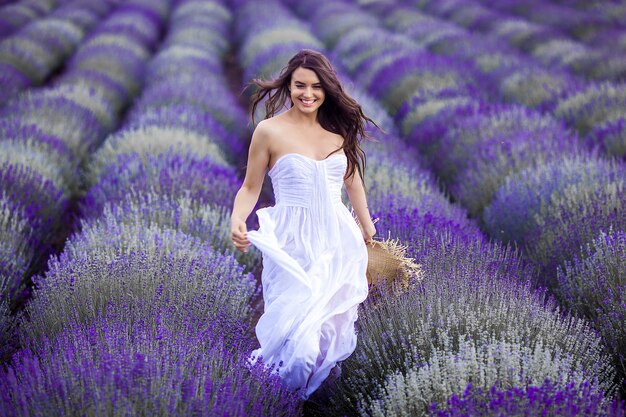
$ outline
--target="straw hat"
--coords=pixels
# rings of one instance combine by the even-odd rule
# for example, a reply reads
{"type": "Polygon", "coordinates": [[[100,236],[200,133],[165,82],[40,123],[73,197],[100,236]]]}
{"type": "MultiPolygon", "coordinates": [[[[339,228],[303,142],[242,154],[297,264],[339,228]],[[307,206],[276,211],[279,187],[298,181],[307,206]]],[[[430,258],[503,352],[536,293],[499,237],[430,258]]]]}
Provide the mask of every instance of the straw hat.
{"type": "MultiPolygon", "coordinates": [[[[389,289],[401,292],[406,291],[409,286],[411,276],[415,281],[421,281],[422,276],[421,265],[417,264],[413,259],[406,256],[407,247],[389,236],[388,238],[381,240],[371,240],[366,243],[368,255],[368,264],[366,274],[369,286],[377,286],[383,282],[388,284],[389,289]]],[[[358,226],[360,223],[352,207],[351,213],[358,226]]],[[[380,218],[372,218],[374,224],[378,222],[380,218]]]]}
{"type": "Polygon", "coordinates": [[[368,253],[367,280],[370,285],[377,285],[386,282],[390,288],[395,287],[397,289],[404,290],[408,288],[411,277],[421,279],[421,266],[412,259],[406,256],[406,251],[407,247],[401,244],[398,240],[388,238],[383,240],[372,240],[366,243],[368,253]]]}

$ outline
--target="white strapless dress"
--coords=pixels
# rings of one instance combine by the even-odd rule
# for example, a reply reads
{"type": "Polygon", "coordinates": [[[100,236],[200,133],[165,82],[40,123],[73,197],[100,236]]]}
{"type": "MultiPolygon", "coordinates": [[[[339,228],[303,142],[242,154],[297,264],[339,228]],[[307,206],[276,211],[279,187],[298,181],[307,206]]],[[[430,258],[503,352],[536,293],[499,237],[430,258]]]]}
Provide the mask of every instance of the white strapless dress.
{"type": "Polygon", "coordinates": [[[355,328],[358,305],[366,299],[368,292],[366,273],[367,263],[367,251],[359,226],[340,198],[347,164],[346,154],[334,154],[323,160],[316,160],[297,153],[289,153],[279,158],[269,172],[275,195],[276,205],[257,210],[260,228],[248,232],[248,240],[259,249],[263,256],[262,285],[265,311],[256,325],[256,335],[261,347],[252,352],[249,361],[252,365],[261,356],[264,364],[278,366],[278,372],[284,384],[291,389],[303,388],[301,397],[306,400],[325,380],[336,363],[345,359],[355,350],[357,338],[355,328]]]}

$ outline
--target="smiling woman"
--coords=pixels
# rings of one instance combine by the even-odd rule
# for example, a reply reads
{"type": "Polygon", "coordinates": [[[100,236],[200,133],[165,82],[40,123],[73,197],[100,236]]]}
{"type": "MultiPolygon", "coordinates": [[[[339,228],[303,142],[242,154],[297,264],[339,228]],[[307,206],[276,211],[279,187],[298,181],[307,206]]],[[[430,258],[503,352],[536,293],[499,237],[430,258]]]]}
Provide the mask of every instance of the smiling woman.
{"type": "Polygon", "coordinates": [[[365,242],[371,241],[376,231],[368,210],[362,176],[366,156],[359,146],[366,122],[371,120],[364,115],[359,104],[344,92],[330,63],[321,53],[304,49],[292,58],[276,80],[271,81],[253,80],[259,89],[252,97],[252,116],[260,101],[267,97],[266,118],[258,124],[252,136],[245,179],[235,198],[231,220],[231,238],[237,249],[245,252],[251,243],[263,253],[263,270],[262,274],[264,310],[255,329],[260,346],[250,354],[249,363],[254,365],[258,361],[276,367],[285,385],[306,400],[331,374],[337,377],[341,369],[338,363],[352,354],[356,346],[355,324],[358,306],[368,295],[366,272],[368,257],[365,242]],[[276,205],[257,210],[260,227],[248,233],[245,222],[257,201],[267,168],[273,185],[276,199],[276,205]],[[358,224],[340,198],[344,184],[358,219],[358,224]],[[289,102],[288,110],[276,115],[289,102]]]}

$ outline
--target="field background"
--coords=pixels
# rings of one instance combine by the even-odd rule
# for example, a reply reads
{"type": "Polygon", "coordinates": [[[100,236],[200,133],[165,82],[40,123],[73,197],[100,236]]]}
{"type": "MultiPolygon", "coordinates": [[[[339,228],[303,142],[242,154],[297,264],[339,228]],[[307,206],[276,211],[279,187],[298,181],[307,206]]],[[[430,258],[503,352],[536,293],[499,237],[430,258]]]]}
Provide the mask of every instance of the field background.
{"type": "MultiPolygon", "coordinates": [[[[300,416],[625,416],[626,412],[626,3],[616,1],[550,0],[281,0],[0,0],[0,416],[300,416]],[[423,269],[405,288],[376,286],[359,310],[357,351],[342,364],[342,375],[305,403],[283,388],[271,369],[244,366],[248,353],[257,346],[253,328],[262,310],[261,255],[253,246],[246,254],[235,251],[229,237],[231,204],[244,176],[252,125],[248,111],[251,78],[273,78],[300,48],[318,49],[330,58],[346,91],[381,128],[368,127],[366,181],[369,209],[378,218],[377,237],[396,239],[423,269]]],[[[273,204],[272,184],[267,177],[256,209],[273,204]]],[[[248,229],[259,227],[254,214],[249,217],[248,229]]]]}

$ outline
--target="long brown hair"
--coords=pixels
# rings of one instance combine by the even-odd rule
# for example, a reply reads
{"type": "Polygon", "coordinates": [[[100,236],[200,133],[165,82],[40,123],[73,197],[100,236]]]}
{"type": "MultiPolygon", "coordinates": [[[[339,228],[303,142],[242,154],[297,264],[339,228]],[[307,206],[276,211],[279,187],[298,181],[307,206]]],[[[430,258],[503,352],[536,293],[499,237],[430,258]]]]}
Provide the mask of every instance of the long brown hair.
{"type": "Polygon", "coordinates": [[[266,114],[265,118],[269,118],[275,115],[288,101],[294,106],[290,99],[289,87],[291,82],[292,73],[299,67],[305,68],[315,72],[320,80],[323,89],[325,93],[325,98],[317,114],[317,120],[324,129],[342,136],[344,140],[342,147],[332,152],[329,156],[343,148],[348,160],[347,177],[352,176],[356,168],[364,182],[364,172],[366,164],[366,156],[360,145],[361,138],[368,138],[365,128],[367,121],[378,127],[376,123],[364,114],[360,105],[344,91],[330,62],[324,55],[316,51],[308,49],[302,49],[292,57],[276,79],[272,80],[253,79],[250,84],[259,87],[252,96],[251,115],[252,123],[255,124],[254,115],[258,104],[266,97],[268,98],[265,104],[266,114]]]}

